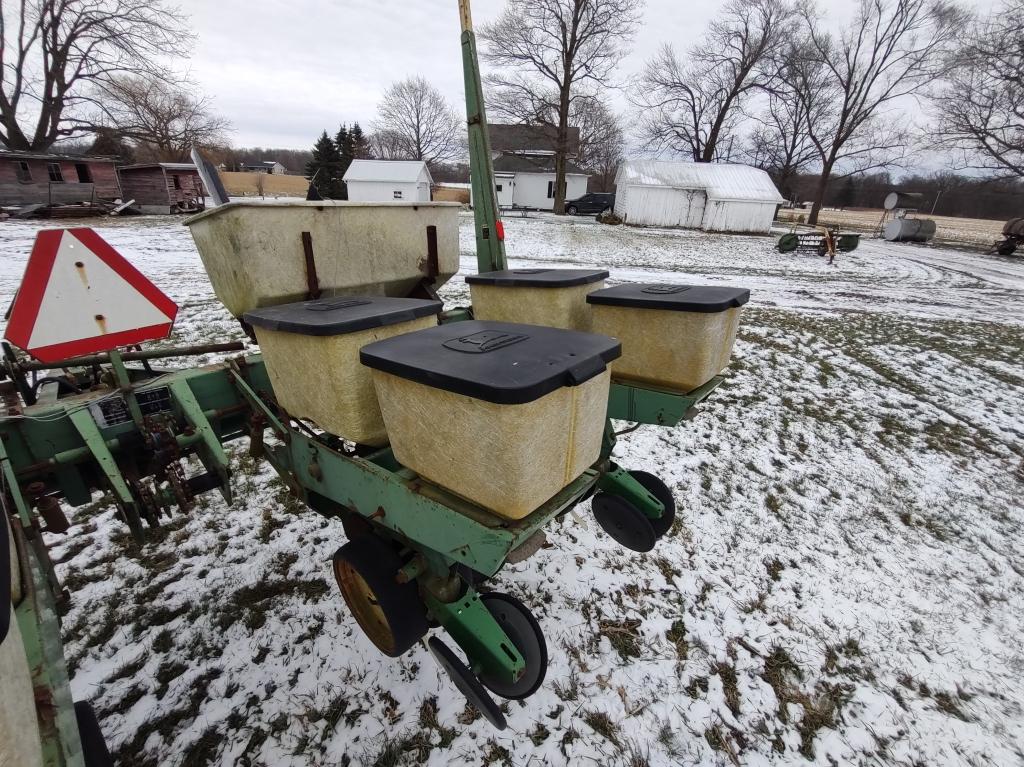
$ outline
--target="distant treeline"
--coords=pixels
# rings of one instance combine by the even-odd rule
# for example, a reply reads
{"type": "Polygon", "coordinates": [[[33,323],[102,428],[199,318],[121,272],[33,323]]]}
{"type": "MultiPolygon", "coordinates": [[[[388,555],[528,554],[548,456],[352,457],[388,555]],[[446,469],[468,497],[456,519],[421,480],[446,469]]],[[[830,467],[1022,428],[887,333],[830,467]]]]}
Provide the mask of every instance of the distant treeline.
{"type": "MultiPolygon", "coordinates": [[[[856,207],[881,208],[886,195],[892,191],[915,192],[923,194],[922,211],[938,215],[1001,220],[1024,216],[1024,183],[1018,180],[998,180],[974,178],[950,173],[906,176],[895,180],[886,172],[834,179],[830,182],[824,203],[827,207],[848,208],[856,207]]],[[[782,193],[789,199],[799,202],[813,199],[817,175],[803,174],[795,178],[782,193]]]]}

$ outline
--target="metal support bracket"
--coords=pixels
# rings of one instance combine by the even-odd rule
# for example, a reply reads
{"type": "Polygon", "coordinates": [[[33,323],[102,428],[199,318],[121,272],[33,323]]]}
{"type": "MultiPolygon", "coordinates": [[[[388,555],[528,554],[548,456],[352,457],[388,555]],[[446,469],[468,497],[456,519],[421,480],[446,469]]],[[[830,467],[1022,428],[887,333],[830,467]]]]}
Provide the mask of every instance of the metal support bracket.
{"type": "Polygon", "coordinates": [[[601,491],[617,496],[627,501],[645,514],[648,518],[656,520],[661,518],[665,511],[664,505],[651,493],[624,469],[613,464],[612,468],[602,476],[597,485],[601,491]]]}
{"type": "Polygon", "coordinates": [[[184,417],[201,439],[197,450],[206,469],[216,473],[221,480],[220,491],[226,502],[230,504],[232,500],[230,481],[229,461],[223,448],[187,381],[183,380],[172,380],[168,386],[184,417]]]}
{"type": "Polygon", "coordinates": [[[525,662],[521,654],[482,602],[475,590],[469,588],[464,596],[450,604],[440,601],[426,593],[427,604],[433,616],[453,638],[466,654],[469,667],[478,676],[485,672],[511,684],[518,680],[525,671],[525,662]]]}

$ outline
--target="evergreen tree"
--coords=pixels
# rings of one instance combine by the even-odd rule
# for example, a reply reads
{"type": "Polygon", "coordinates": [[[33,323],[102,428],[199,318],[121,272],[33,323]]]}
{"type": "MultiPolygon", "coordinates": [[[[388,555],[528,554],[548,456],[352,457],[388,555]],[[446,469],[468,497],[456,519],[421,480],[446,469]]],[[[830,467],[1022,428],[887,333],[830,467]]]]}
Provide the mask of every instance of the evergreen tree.
{"type": "Polygon", "coordinates": [[[322,197],[326,199],[346,199],[345,191],[342,177],[344,172],[341,155],[335,143],[324,130],[314,146],[312,152],[312,159],[306,164],[306,176],[316,188],[322,197]]]}
{"type": "Polygon", "coordinates": [[[365,135],[358,122],[354,122],[349,134],[352,146],[352,157],[355,159],[368,159],[371,155],[369,141],[365,135]]]}

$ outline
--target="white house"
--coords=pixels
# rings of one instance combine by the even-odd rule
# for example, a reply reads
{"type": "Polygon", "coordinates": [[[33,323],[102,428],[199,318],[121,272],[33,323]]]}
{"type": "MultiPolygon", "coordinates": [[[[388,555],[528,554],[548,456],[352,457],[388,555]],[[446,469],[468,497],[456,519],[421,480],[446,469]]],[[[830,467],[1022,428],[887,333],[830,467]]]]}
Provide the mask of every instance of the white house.
{"type": "Polygon", "coordinates": [[[431,196],[432,178],[425,161],[417,161],[361,160],[357,159],[352,161],[343,178],[347,186],[349,200],[372,202],[399,201],[430,202],[431,196]]]}
{"type": "Polygon", "coordinates": [[[734,164],[678,162],[654,160],[628,160],[621,164],[616,175],[615,211],[627,224],[699,228],[709,231],[768,233],[778,205],[785,201],[765,171],[750,166],[734,164]]]}
{"type": "MultiPolygon", "coordinates": [[[[541,210],[553,210],[555,193],[554,154],[549,152],[526,153],[522,152],[502,152],[493,161],[496,197],[500,208],[525,208],[541,210]]],[[[586,194],[588,175],[568,160],[566,166],[566,200],[572,200],[586,194]]]]}
{"type": "Polygon", "coordinates": [[[265,173],[273,175],[285,175],[286,169],[281,163],[274,161],[257,161],[259,162],[243,164],[242,167],[243,172],[250,172],[265,173]]]}

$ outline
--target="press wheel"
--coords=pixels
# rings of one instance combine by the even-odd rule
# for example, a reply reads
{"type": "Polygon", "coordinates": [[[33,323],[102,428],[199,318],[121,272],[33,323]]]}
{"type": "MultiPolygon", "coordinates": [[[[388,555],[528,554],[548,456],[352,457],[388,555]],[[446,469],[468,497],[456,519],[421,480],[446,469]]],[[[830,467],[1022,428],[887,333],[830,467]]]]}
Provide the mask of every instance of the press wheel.
{"type": "Polygon", "coordinates": [[[648,552],[653,548],[657,539],[652,522],[642,511],[618,496],[602,492],[595,495],[592,500],[592,507],[596,521],[615,541],[629,549],[639,552],[648,552]]]}
{"type": "Polygon", "coordinates": [[[468,667],[442,640],[435,636],[428,640],[427,645],[435,660],[447,673],[455,685],[473,707],[498,730],[504,730],[507,725],[503,713],[468,667]]]}
{"type": "Polygon", "coordinates": [[[523,674],[516,682],[510,683],[486,673],[479,676],[480,682],[492,692],[508,699],[520,700],[529,697],[540,687],[545,677],[548,660],[546,644],[541,627],[527,607],[517,599],[509,595],[494,592],[480,595],[480,599],[512,642],[524,661],[525,667],[523,674]]]}
{"type": "Polygon", "coordinates": [[[403,563],[389,542],[375,535],[361,535],[338,549],[333,558],[333,569],[341,593],[354,618],[372,643],[385,655],[396,657],[404,653],[426,634],[428,627],[425,608],[414,580],[400,585],[394,578],[403,563]]]}
{"type": "Polygon", "coordinates": [[[662,516],[656,520],[650,520],[656,536],[660,539],[669,531],[676,517],[676,509],[674,496],[670,488],[659,478],[651,473],[640,470],[632,470],[627,472],[648,491],[657,498],[664,508],[662,516]]]}

